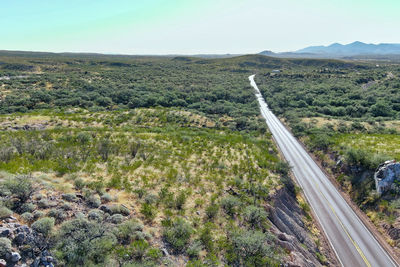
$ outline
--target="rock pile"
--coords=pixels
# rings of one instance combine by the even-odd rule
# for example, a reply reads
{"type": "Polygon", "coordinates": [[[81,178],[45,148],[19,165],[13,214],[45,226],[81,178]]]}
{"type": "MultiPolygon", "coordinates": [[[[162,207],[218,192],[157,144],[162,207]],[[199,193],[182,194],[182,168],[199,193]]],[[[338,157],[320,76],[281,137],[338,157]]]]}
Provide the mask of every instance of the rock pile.
{"type": "Polygon", "coordinates": [[[47,242],[43,237],[28,226],[17,223],[15,219],[4,220],[0,225],[0,267],[5,266],[9,267],[14,266],[14,267],[23,266],[32,266],[36,267],[43,266],[54,267],[55,263],[54,259],[47,250],[48,246],[47,242]]]}
{"type": "Polygon", "coordinates": [[[374,176],[376,187],[378,194],[381,194],[388,190],[392,188],[393,184],[395,181],[400,179],[400,163],[393,160],[389,161],[387,161],[380,165],[379,166],[376,171],[374,175],[374,176]]]}

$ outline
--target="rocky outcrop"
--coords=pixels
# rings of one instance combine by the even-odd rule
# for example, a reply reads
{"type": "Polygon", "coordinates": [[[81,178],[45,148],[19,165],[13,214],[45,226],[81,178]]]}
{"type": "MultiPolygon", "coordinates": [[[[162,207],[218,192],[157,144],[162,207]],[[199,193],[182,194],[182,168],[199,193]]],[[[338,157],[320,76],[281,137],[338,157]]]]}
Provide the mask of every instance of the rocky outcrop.
{"type": "Polygon", "coordinates": [[[400,179],[400,163],[393,160],[391,161],[387,161],[380,165],[379,166],[376,171],[374,175],[374,176],[376,187],[378,194],[381,194],[388,190],[392,188],[394,182],[400,179]]]}
{"type": "Polygon", "coordinates": [[[311,233],[307,229],[307,227],[304,222],[305,214],[303,210],[299,206],[294,197],[289,194],[285,189],[280,189],[274,197],[274,205],[267,207],[269,214],[269,218],[273,225],[270,230],[277,238],[276,243],[287,251],[289,255],[285,261],[287,266],[293,266],[312,267],[316,266],[329,265],[329,262],[321,263],[317,257],[317,253],[323,254],[315,243],[311,237],[311,233]]]}
{"type": "Polygon", "coordinates": [[[30,266],[34,267],[45,266],[51,267],[55,266],[55,261],[51,254],[47,250],[49,246],[48,242],[42,236],[26,225],[22,225],[16,222],[8,222],[4,219],[0,225],[0,235],[3,239],[3,243],[5,241],[12,243],[12,250],[6,253],[4,258],[0,260],[0,266],[5,266],[9,267],[14,266],[30,266]]]}

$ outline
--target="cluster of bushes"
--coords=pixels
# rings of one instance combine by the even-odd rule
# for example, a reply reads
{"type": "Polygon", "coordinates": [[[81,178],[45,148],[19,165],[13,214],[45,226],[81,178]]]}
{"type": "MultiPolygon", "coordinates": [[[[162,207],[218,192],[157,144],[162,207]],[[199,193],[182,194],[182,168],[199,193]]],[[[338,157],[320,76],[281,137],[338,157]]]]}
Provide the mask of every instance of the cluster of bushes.
{"type": "MultiPolygon", "coordinates": [[[[132,59],[123,59],[126,63],[117,64],[118,62],[99,61],[95,58],[88,59],[82,58],[74,58],[65,63],[65,59],[57,58],[50,60],[38,57],[34,62],[41,65],[40,67],[48,66],[45,74],[37,75],[26,73],[27,69],[17,68],[25,76],[4,81],[5,88],[10,91],[0,103],[0,113],[26,112],[30,110],[55,109],[64,109],[70,107],[79,107],[96,111],[102,110],[146,108],[151,107],[176,107],[200,111],[210,115],[217,116],[227,115],[234,118],[238,118],[238,129],[241,130],[254,127],[248,119],[259,114],[257,103],[252,90],[249,86],[246,74],[234,72],[220,66],[213,61],[206,61],[199,64],[195,61],[182,61],[164,58],[154,59],[147,61],[132,59]],[[61,70],[52,66],[54,62],[64,66],[61,70]],[[47,90],[49,85],[53,90],[47,90]]],[[[28,65],[23,58],[15,58],[21,61],[18,66],[28,65]]],[[[0,74],[5,71],[4,66],[0,70],[0,74]]],[[[19,76],[17,71],[14,76],[19,76]]]]}
{"type": "Polygon", "coordinates": [[[383,67],[379,69],[372,65],[366,65],[363,70],[350,66],[346,68],[341,67],[341,72],[316,72],[319,68],[298,70],[289,70],[279,75],[271,76],[256,76],[259,86],[266,98],[274,101],[267,101],[269,105],[276,114],[280,114],[287,117],[287,113],[296,114],[300,117],[310,117],[321,116],[348,119],[362,118],[363,120],[390,119],[398,119],[400,115],[400,92],[399,94],[400,83],[398,79],[387,79],[386,73],[391,72],[399,72],[391,66],[383,67]],[[376,81],[371,86],[365,87],[362,86],[369,83],[364,81],[376,81]],[[359,77],[364,75],[364,79],[359,77]]]}

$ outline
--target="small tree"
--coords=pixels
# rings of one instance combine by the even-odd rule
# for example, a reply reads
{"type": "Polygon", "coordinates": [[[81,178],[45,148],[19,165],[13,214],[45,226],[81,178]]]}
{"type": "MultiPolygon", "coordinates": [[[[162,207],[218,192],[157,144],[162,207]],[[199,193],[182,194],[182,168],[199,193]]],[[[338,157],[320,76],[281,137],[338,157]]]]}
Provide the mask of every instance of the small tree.
{"type": "Polygon", "coordinates": [[[222,198],[221,205],[222,207],[227,214],[232,217],[236,214],[237,210],[241,203],[239,199],[233,196],[229,196],[223,199],[222,198]]]}
{"type": "Polygon", "coordinates": [[[5,189],[9,191],[12,195],[19,199],[20,203],[19,204],[21,205],[27,201],[30,198],[34,191],[34,188],[32,182],[32,176],[28,175],[18,175],[5,181],[3,185],[5,189]]]}
{"type": "Polygon", "coordinates": [[[32,224],[32,229],[42,234],[46,237],[48,237],[54,226],[55,220],[54,218],[49,217],[45,217],[38,220],[32,224]]]}
{"type": "Polygon", "coordinates": [[[164,230],[163,235],[164,239],[173,249],[175,253],[180,253],[184,252],[186,248],[189,243],[191,236],[193,232],[193,228],[187,222],[180,218],[174,221],[171,226],[167,226],[164,230]]]}
{"type": "Polygon", "coordinates": [[[242,266],[268,266],[268,262],[270,262],[270,259],[274,257],[273,248],[267,242],[271,240],[271,236],[260,231],[249,231],[240,229],[235,231],[231,234],[231,245],[232,245],[230,253],[233,257],[232,256],[235,265],[242,266]]]}
{"type": "Polygon", "coordinates": [[[266,221],[267,217],[267,212],[263,209],[259,207],[253,206],[247,206],[244,212],[246,222],[248,222],[251,226],[252,228],[256,228],[261,227],[264,222],[266,221]]]}

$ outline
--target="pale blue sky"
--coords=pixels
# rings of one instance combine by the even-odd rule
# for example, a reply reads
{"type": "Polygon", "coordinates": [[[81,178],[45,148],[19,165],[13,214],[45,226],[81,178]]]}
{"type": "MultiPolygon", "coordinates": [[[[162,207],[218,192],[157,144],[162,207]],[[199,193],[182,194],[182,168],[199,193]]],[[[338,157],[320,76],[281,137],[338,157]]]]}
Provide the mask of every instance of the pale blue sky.
{"type": "Polygon", "coordinates": [[[396,0],[323,0],[159,0],[11,0],[2,0],[0,10],[0,49],[66,52],[88,52],[138,54],[176,54],[221,53],[256,53],[263,50],[284,51],[292,51],[311,45],[326,45],[334,42],[349,43],[357,40],[369,43],[391,42],[400,44],[400,1],[396,0]]]}

